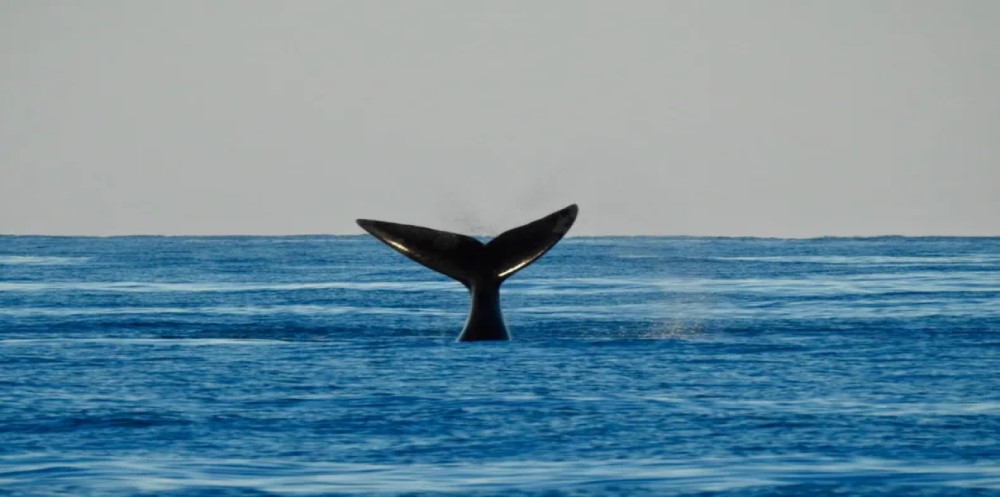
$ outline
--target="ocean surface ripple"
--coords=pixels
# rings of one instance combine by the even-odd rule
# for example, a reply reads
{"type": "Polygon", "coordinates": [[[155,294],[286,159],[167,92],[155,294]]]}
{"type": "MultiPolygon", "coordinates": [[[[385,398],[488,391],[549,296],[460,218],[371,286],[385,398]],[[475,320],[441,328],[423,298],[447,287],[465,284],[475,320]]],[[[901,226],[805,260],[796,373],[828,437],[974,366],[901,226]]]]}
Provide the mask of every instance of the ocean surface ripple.
{"type": "Polygon", "coordinates": [[[465,288],[361,236],[246,237],[0,237],[0,495],[151,496],[378,495],[1000,495],[1000,238],[831,238],[804,240],[671,237],[568,238],[504,285],[503,308],[514,342],[456,344],[469,305],[465,288]]]}

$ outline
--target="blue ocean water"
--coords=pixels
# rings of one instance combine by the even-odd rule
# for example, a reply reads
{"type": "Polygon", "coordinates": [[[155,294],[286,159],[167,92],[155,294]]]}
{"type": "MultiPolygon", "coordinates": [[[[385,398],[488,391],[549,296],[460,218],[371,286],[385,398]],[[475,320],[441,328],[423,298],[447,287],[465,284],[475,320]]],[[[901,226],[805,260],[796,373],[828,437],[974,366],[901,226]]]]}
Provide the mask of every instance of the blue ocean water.
{"type": "Polygon", "coordinates": [[[455,343],[469,304],[464,288],[363,236],[65,238],[0,236],[0,495],[241,495],[1000,495],[1000,238],[887,238],[790,240],[722,238],[568,238],[504,285],[503,306],[513,342],[455,343]]]}

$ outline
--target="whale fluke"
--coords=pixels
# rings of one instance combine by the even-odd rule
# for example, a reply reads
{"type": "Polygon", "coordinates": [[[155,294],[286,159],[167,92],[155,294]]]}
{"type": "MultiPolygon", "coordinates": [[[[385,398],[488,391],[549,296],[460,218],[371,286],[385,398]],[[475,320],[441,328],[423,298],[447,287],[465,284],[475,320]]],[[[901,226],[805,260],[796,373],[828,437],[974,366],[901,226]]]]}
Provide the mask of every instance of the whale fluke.
{"type": "Polygon", "coordinates": [[[411,259],[460,282],[469,289],[472,300],[471,312],[458,341],[507,340],[511,337],[505,327],[499,305],[499,286],[509,277],[539,258],[560,240],[575,222],[579,207],[573,204],[540,219],[505,232],[485,244],[470,236],[410,225],[358,218],[357,223],[370,234],[411,259]]]}

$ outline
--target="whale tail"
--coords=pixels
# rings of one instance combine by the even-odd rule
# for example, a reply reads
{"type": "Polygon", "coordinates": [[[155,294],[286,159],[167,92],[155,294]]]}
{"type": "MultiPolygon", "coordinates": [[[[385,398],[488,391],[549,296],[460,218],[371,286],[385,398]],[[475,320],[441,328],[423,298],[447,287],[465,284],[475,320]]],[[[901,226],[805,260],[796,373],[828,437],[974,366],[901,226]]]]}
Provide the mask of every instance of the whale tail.
{"type": "Polygon", "coordinates": [[[459,341],[509,339],[499,308],[499,287],[503,281],[542,256],[564,236],[576,219],[578,207],[574,204],[542,218],[505,232],[485,244],[470,236],[410,225],[358,218],[357,223],[370,234],[416,262],[459,281],[469,289],[473,298],[472,310],[459,341]]]}

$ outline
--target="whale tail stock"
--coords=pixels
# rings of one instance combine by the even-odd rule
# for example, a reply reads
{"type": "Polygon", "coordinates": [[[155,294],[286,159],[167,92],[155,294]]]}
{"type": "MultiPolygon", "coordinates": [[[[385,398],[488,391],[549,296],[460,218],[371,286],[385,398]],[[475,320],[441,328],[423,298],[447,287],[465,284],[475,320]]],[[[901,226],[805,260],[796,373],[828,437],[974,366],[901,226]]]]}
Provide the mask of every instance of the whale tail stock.
{"type": "Polygon", "coordinates": [[[507,278],[539,258],[562,238],[576,219],[578,207],[574,204],[537,220],[505,232],[485,244],[470,236],[410,225],[358,218],[357,223],[370,234],[416,262],[459,281],[470,290],[473,300],[472,310],[459,340],[464,341],[509,339],[499,308],[499,287],[507,278]]]}

